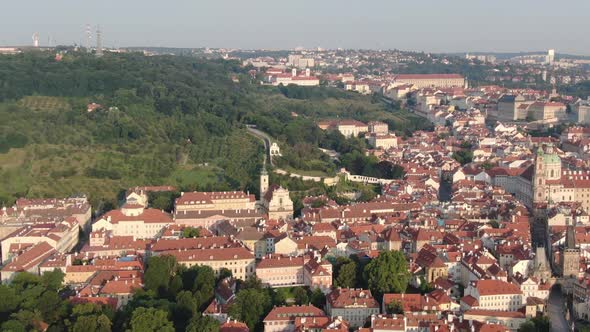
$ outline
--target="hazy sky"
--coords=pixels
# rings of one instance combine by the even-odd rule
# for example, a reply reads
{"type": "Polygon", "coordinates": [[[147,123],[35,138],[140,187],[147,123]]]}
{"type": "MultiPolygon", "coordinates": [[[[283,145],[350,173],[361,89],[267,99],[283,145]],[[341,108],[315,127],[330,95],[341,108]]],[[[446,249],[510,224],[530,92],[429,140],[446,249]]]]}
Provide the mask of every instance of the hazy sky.
{"type": "Polygon", "coordinates": [[[39,32],[41,44],[46,45],[50,35],[59,45],[84,42],[85,24],[100,25],[103,31],[104,46],[228,47],[243,48],[293,48],[299,46],[333,48],[391,48],[440,52],[479,51],[505,52],[543,50],[554,48],[560,53],[590,54],[590,0],[380,0],[192,0],[3,0],[0,6],[0,45],[30,45],[32,33],[39,32]]]}

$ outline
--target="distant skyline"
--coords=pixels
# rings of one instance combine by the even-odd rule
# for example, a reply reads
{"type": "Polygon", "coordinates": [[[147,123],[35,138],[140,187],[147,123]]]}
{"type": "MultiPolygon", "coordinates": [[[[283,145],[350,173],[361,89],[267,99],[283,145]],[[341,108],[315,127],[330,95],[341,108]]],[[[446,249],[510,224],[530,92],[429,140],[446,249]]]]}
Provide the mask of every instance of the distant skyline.
{"type": "MultiPolygon", "coordinates": [[[[90,24],[94,31],[99,24],[103,33],[103,44],[108,47],[152,46],[197,48],[202,47],[256,49],[292,49],[296,47],[315,48],[394,49],[445,53],[468,52],[524,52],[554,49],[559,53],[590,55],[590,0],[551,1],[545,0],[433,0],[411,1],[385,0],[352,1],[342,0],[303,0],[284,2],[265,0],[244,1],[234,0],[203,1],[199,0],[122,0],[84,1],[62,0],[20,0],[4,2],[0,14],[0,45],[22,46],[32,44],[32,33],[39,32],[41,46],[47,46],[50,36],[54,45],[85,44],[85,24],[90,24]]],[[[92,43],[96,42],[94,33],[92,43]]]]}

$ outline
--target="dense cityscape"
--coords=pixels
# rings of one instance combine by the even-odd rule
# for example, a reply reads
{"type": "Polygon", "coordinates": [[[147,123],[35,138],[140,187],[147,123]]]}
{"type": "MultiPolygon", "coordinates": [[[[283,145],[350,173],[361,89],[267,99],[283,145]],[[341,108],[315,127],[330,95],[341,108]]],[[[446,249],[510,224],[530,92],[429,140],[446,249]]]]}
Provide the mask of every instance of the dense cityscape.
{"type": "Polygon", "coordinates": [[[44,46],[35,32],[31,46],[0,46],[0,330],[27,331],[385,332],[390,331],[421,332],[590,331],[590,57],[563,54],[556,50],[522,53],[435,53],[393,50],[299,48],[287,50],[211,48],[103,47],[102,32],[88,28],[86,45],[44,46]]]}

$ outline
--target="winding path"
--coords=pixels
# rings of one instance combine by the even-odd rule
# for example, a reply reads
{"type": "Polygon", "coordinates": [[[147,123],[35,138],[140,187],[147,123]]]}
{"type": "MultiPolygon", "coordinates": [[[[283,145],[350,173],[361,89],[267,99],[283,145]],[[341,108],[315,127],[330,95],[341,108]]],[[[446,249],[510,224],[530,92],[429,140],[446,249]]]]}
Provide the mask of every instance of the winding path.
{"type": "Polygon", "coordinates": [[[270,153],[271,139],[269,135],[257,129],[252,125],[246,125],[246,127],[249,133],[263,141],[265,148],[265,161],[268,159],[271,166],[274,166],[271,154],[270,153]]]}

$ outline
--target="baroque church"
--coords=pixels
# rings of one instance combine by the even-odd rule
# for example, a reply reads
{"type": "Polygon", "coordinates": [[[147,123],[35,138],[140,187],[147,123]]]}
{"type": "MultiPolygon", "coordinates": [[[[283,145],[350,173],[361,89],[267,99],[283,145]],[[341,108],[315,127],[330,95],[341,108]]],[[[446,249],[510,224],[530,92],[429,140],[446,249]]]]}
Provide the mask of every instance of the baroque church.
{"type": "Polygon", "coordinates": [[[590,211],[590,176],[587,172],[576,170],[563,170],[561,159],[551,144],[539,146],[535,154],[534,173],[532,180],[532,188],[531,192],[533,205],[538,204],[569,202],[575,202],[580,203],[581,207],[586,211],[590,211]]]}
{"type": "Polygon", "coordinates": [[[288,189],[278,185],[269,185],[269,176],[265,167],[263,166],[260,176],[260,200],[259,205],[263,213],[268,214],[268,218],[278,220],[283,219],[292,219],[294,213],[292,200],[290,198],[288,189]]]}

